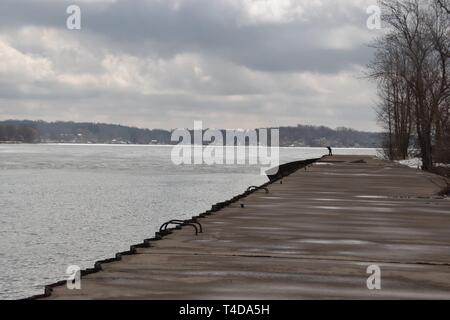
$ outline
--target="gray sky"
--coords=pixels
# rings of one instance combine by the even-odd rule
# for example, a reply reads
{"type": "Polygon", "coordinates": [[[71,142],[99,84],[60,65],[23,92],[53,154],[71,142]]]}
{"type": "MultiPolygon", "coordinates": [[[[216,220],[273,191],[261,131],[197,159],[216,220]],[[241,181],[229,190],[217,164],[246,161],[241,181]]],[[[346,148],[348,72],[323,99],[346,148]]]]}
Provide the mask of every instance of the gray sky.
{"type": "Polygon", "coordinates": [[[379,32],[366,28],[367,8],[377,0],[88,0],[67,2],[59,0],[1,0],[0,5],[0,118],[87,121],[115,123],[152,128],[193,127],[193,120],[203,120],[205,127],[242,128],[304,124],[342,126],[371,131],[379,130],[373,109],[376,102],[375,85],[363,79],[364,66],[371,60],[372,52],[367,46],[379,32]],[[81,30],[67,30],[66,25],[66,7],[74,3],[81,7],[81,30]]]}

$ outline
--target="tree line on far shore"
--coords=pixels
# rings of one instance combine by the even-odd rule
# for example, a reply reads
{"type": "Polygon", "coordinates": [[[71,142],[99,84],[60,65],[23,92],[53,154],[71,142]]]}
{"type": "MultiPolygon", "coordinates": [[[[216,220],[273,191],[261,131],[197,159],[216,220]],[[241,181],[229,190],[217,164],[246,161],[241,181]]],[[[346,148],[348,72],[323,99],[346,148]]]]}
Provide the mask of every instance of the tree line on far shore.
{"type": "Polygon", "coordinates": [[[450,0],[381,0],[382,20],[385,25],[385,32],[374,44],[376,51],[375,56],[370,66],[370,77],[377,80],[380,102],[378,109],[378,118],[386,131],[383,142],[383,148],[386,156],[392,160],[408,158],[411,149],[418,150],[425,170],[431,170],[436,162],[450,163],[450,82],[449,78],[450,36],[450,0]]]}
{"type": "Polygon", "coordinates": [[[0,142],[17,142],[30,143],[34,143],[39,141],[39,131],[34,128],[28,126],[14,125],[0,125],[0,142]]]}
{"type": "MultiPolygon", "coordinates": [[[[126,144],[177,144],[179,141],[171,141],[171,131],[158,129],[150,130],[111,124],[64,122],[51,122],[22,120],[0,121],[0,142],[10,141],[31,143],[35,142],[50,143],[103,143],[126,144]]],[[[299,125],[290,127],[280,127],[280,146],[285,147],[291,146],[300,147],[324,147],[330,145],[334,147],[360,147],[377,148],[381,142],[382,133],[358,131],[346,128],[331,129],[323,126],[315,126],[299,125]]]]}

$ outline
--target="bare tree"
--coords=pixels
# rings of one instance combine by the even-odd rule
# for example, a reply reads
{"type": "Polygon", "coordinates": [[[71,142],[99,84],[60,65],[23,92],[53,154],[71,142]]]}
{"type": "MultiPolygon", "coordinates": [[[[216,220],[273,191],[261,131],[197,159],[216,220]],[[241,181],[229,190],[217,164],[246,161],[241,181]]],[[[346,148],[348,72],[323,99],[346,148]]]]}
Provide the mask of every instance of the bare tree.
{"type": "Polygon", "coordinates": [[[440,74],[436,81],[434,93],[432,97],[432,103],[438,111],[435,121],[435,146],[433,156],[442,162],[450,162],[450,116],[449,112],[450,104],[450,81],[449,77],[450,39],[450,11],[449,13],[450,4],[449,0],[442,0],[434,3],[432,14],[429,17],[428,23],[432,40],[434,45],[435,61],[440,74]]]}
{"type": "Polygon", "coordinates": [[[414,123],[414,128],[421,154],[424,170],[431,170],[433,166],[433,150],[437,140],[441,140],[448,125],[448,119],[443,115],[448,111],[449,83],[448,74],[449,42],[449,19],[447,14],[436,0],[380,0],[383,13],[383,19],[387,25],[387,31],[383,38],[378,40],[376,44],[377,53],[371,67],[371,75],[377,79],[386,92],[380,92],[385,111],[389,111],[389,119],[383,118],[389,128],[390,141],[394,144],[394,148],[401,150],[400,154],[403,158],[405,136],[410,137],[412,132],[408,122],[412,119],[414,123]]]}
{"type": "Polygon", "coordinates": [[[408,61],[401,50],[400,46],[397,42],[397,38],[389,35],[375,43],[376,53],[375,57],[370,67],[371,71],[370,76],[378,81],[378,90],[381,100],[378,110],[378,120],[384,127],[387,133],[383,145],[384,150],[387,157],[392,160],[407,158],[410,145],[413,120],[411,108],[411,91],[404,77],[408,72],[408,61]]]}

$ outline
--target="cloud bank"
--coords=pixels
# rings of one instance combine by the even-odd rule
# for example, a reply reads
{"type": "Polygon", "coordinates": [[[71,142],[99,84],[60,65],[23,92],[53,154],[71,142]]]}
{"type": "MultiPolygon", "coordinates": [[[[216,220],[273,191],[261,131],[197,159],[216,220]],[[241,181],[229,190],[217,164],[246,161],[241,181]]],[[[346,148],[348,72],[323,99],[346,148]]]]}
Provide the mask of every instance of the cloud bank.
{"type": "Polygon", "coordinates": [[[374,85],[362,78],[365,65],[370,61],[372,52],[367,46],[378,33],[366,27],[366,8],[374,2],[367,0],[80,0],[82,30],[67,30],[66,25],[66,9],[72,2],[53,0],[33,1],[3,0],[0,4],[0,118],[90,121],[117,123],[153,128],[192,127],[194,120],[203,120],[208,127],[237,128],[306,124],[319,124],[333,127],[344,126],[367,130],[378,130],[373,109],[376,100],[374,85]]]}

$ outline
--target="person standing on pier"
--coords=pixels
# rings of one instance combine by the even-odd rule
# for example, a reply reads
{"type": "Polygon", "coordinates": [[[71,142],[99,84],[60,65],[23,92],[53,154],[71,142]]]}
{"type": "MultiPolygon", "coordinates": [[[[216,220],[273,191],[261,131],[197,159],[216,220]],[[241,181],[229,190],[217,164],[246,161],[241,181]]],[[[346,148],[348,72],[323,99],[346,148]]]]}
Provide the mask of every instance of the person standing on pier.
{"type": "Polygon", "coordinates": [[[333,156],[332,150],[331,146],[328,146],[327,148],[329,152],[329,156],[333,156]]]}

